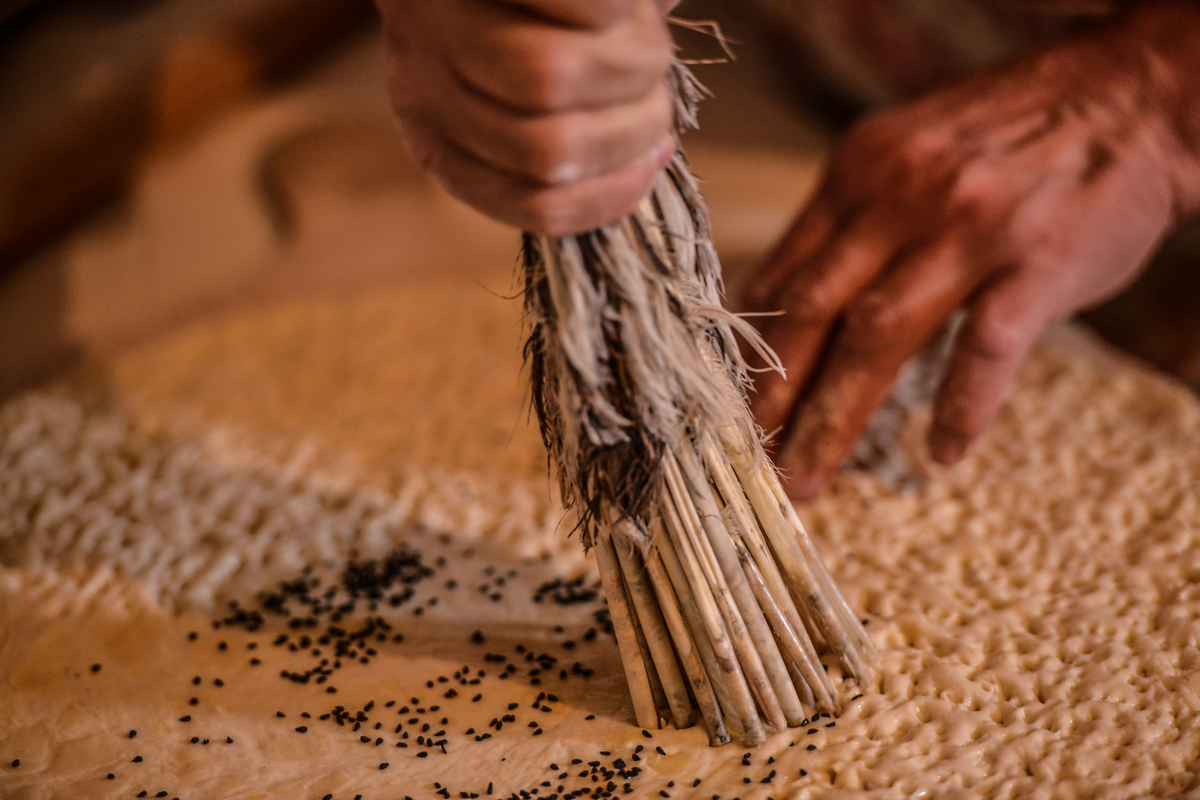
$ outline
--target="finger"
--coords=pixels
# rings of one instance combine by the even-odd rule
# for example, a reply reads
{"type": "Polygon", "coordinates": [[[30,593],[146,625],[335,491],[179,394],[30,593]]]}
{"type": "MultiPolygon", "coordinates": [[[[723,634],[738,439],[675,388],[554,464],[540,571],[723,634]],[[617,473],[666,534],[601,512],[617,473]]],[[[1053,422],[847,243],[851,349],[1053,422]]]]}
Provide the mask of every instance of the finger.
{"type": "Polygon", "coordinates": [[[873,216],[865,216],[851,225],[844,234],[826,242],[820,253],[795,267],[791,276],[775,295],[775,304],[785,312],[779,316],[762,318],[759,324],[763,337],[776,352],[786,371],[786,378],[777,372],[759,373],[750,400],[751,411],[764,431],[772,431],[787,425],[792,418],[797,401],[822,353],[831,329],[849,303],[885,266],[896,252],[894,242],[881,232],[880,224],[873,216]]]}
{"type": "Polygon", "coordinates": [[[810,497],[831,478],[855,444],[877,406],[885,398],[901,366],[930,340],[953,310],[957,308],[976,286],[963,264],[961,250],[953,241],[943,241],[905,258],[854,299],[845,311],[843,322],[810,397],[799,406],[793,428],[776,459],[785,475],[785,486],[793,497],[810,497]]]}
{"type": "Polygon", "coordinates": [[[839,216],[830,202],[827,194],[823,188],[801,212],[781,239],[772,253],[747,287],[744,298],[746,308],[752,311],[765,312],[779,309],[778,296],[782,285],[799,269],[818,252],[835,229],[839,216]]]}
{"type": "Polygon", "coordinates": [[[491,0],[501,5],[521,11],[558,24],[592,30],[602,29],[612,26],[628,16],[639,0],[491,0]]]}
{"type": "Polygon", "coordinates": [[[427,122],[460,148],[499,169],[547,186],[575,182],[624,166],[649,152],[670,136],[673,129],[674,108],[666,82],[660,82],[656,90],[641,100],[627,105],[541,115],[518,114],[460,86],[448,87],[446,93],[457,92],[456,103],[431,104],[425,108],[427,122]]]}
{"type": "Polygon", "coordinates": [[[929,435],[930,452],[934,460],[947,465],[959,460],[983,432],[995,416],[1028,349],[1049,320],[1045,287],[1028,273],[1007,275],[984,290],[971,304],[966,317],[956,336],[944,378],[934,402],[932,423],[929,435]]]}
{"type": "Polygon", "coordinates": [[[657,175],[674,154],[675,144],[670,138],[654,151],[621,168],[576,183],[547,187],[498,170],[449,144],[436,133],[419,125],[410,125],[406,130],[406,142],[418,164],[454,196],[494,218],[531,232],[549,236],[566,236],[595,228],[628,214],[645,195],[657,175]]]}
{"type": "Polygon", "coordinates": [[[464,8],[448,18],[452,33],[444,39],[447,55],[463,80],[478,92],[518,112],[541,113],[618,105],[638,101],[657,89],[669,67],[672,45],[665,21],[653,3],[638,1],[627,18],[599,32],[571,28],[531,18],[485,0],[457,0],[464,8]]]}

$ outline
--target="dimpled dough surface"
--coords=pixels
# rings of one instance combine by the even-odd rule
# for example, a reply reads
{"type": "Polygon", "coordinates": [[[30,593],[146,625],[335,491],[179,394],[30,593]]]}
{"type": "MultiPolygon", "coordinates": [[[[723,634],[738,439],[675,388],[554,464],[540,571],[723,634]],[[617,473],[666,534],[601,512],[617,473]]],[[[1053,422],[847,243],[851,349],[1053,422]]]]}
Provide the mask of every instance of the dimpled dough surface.
{"type": "MultiPolygon", "coordinates": [[[[1106,352],[1071,328],[1053,331],[1038,345],[986,441],[958,468],[935,470],[917,491],[894,495],[865,475],[848,475],[803,511],[832,570],[881,651],[877,679],[834,720],[778,734],[744,760],[742,747],[709,748],[701,730],[640,732],[634,725],[612,639],[597,622],[592,569],[560,520],[539,440],[524,411],[517,305],[470,285],[289,305],[212,320],[8,401],[0,410],[0,796],[7,798],[346,798],[452,797],[525,795],[663,797],[1173,797],[1196,793],[1200,740],[1200,406],[1184,390],[1106,352]],[[308,628],[295,601],[290,618],[264,609],[256,593],[300,577],[346,601],[345,565],[382,556],[402,541],[429,573],[388,589],[373,611],[362,597],[336,624],[349,632],[380,621],[349,649],[318,640],[332,622],[326,607],[308,628]],[[308,683],[282,677],[308,670],[308,683]]],[[[919,463],[919,424],[901,437],[919,463]]]]}

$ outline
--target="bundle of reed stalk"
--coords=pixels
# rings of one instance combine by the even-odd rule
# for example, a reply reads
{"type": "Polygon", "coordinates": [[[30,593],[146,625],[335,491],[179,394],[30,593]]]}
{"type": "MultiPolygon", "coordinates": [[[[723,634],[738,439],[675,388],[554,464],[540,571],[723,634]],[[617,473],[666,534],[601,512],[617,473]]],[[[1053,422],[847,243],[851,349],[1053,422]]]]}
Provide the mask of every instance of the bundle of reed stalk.
{"type": "MultiPolygon", "coordinates": [[[[823,650],[839,663],[843,677],[863,682],[875,649],[834,583],[783,490],[745,402],[750,375],[733,334],[737,332],[777,367],[778,362],[749,323],[723,308],[721,276],[705,205],[681,149],[675,156],[637,209],[624,219],[580,235],[559,239],[525,235],[523,251],[525,306],[530,335],[526,348],[536,411],[565,506],[576,510],[583,547],[594,548],[639,726],[692,726],[699,711],[714,746],[736,738],[749,746],[763,742],[766,729],[803,725],[816,712],[837,713],[840,699],[817,656],[823,650]]],[[[679,131],[696,126],[696,106],[703,90],[685,66],[676,62],[670,72],[679,131]]]]}

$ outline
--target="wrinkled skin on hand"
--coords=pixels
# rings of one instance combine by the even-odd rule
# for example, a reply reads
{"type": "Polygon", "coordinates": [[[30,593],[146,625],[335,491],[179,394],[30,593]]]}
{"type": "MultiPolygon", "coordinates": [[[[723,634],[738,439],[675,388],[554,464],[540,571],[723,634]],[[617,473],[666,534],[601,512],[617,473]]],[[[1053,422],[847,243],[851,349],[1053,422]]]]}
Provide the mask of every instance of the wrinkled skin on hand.
{"type": "Polygon", "coordinates": [[[376,0],[385,25],[387,89],[408,148],[418,164],[452,194],[494,218],[536,233],[561,236],[597,227],[632,211],[673,153],[673,107],[665,79],[672,47],[664,16],[675,0],[376,0]]]}
{"type": "Polygon", "coordinates": [[[1159,243],[1184,214],[1196,213],[1194,176],[1197,154],[1182,137],[1178,108],[1195,106],[1199,62],[1200,14],[1194,4],[1170,5],[1174,18],[1155,27],[1145,20],[1116,25],[859,122],[836,150],[822,186],[750,288],[746,302],[752,311],[785,313],[757,319],[763,335],[782,359],[788,378],[766,372],[757,377],[751,405],[764,431],[778,430],[775,455],[790,495],[803,499],[822,488],[841,465],[906,360],[920,350],[959,308],[966,314],[935,401],[929,444],[933,458],[946,465],[959,459],[990,423],[1029,346],[1047,325],[1113,295],[1134,280],[1159,243]],[[1193,40],[1179,36],[1179,26],[1191,26],[1193,40]]]}

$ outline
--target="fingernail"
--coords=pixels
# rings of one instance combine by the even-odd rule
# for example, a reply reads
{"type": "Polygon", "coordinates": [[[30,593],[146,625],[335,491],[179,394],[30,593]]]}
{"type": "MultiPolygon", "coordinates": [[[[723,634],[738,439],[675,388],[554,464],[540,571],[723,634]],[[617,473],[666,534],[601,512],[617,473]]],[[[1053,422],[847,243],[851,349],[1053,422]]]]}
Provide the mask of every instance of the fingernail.
{"type": "Polygon", "coordinates": [[[795,482],[790,496],[796,499],[804,500],[812,498],[823,488],[827,481],[827,475],[822,471],[817,471],[808,474],[795,482]]]}
{"type": "Polygon", "coordinates": [[[826,482],[826,475],[824,471],[819,469],[810,471],[798,464],[794,472],[789,469],[789,465],[785,462],[777,462],[785,491],[790,498],[798,500],[808,499],[817,494],[826,482]]]}
{"type": "Polygon", "coordinates": [[[930,454],[935,462],[945,465],[950,465],[961,459],[965,451],[965,444],[959,435],[935,428],[930,434],[929,440],[930,454]]]}

